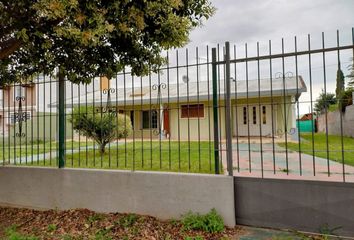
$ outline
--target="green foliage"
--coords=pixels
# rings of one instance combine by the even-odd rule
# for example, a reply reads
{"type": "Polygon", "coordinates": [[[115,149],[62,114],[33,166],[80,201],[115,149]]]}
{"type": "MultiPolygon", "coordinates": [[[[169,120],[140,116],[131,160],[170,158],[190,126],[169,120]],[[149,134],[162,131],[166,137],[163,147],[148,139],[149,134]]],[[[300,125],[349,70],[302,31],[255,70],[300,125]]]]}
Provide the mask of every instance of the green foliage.
{"type": "Polygon", "coordinates": [[[342,228],[342,227],[338,226],[340,227],[335,227],[331,228],[328,224],[325,224],[319,228],[319,232],[323,235],[324,235],[325,239],[329,238],[328,237],[328,235],[337,236],[336,231],[342,228]]]}
{"type": "Polygon", "coordinates": [[[345,78],[343,72],[340,68],[340,64],[339,64],[337,72],[336,85],[336,98],[339,99],[342,93],[345,89],[345,78]]]}
{"type": "Polygon", "coordinates": [[[347,106],[352,105],[353,103],[353,97],[352,93],[354,92],[354,88],[348,88],[348,89],[342,92],[338,101],[338,109],[343,112],[345,112],[347,106]]]}
{"type": "Polygon", "coordinates": [[[95,235],[95,240],[111,240],[113,239],[110,235],[109,237],[110,229],[102,229],[98,231],[97,231],[95,235]]]}
{"type": "Polygon", "coordinates": [[[328,110],[330,105],[336,104],[337,101],[335,97],[335,94],[331,93],[324,93],[322,90],[322,92],[318,98],[317,99],[315,104],[314,109],[318,114],[325,113],[327,109],[328,112],[328,110]]]}
{"type": "Polygon", "coordinates": [[[132,131],[132,127],[130,118],[126,115],[108,111],[104,112],[99,108],[95,108],[91,106],[86,108],[87,107],[80,107],[74,108],[73,113],[69,120],[72,124],[74,130],[76,130],[79,134],[87,137],[94,140],[100,147],[100,153],[103,154],[105,153],[105,148],[107,144],[115,140],[123,138],[129,135],[132,131]]]}
{"type": "Polygon", "coordinates": [[[57,230],[57,226],[54,224],[49,224],[47,228],[47,229],[49,232],[53,232],[57,230]]]}
{"type": "Polygon", "coordinates": [[[89,224],[93,224],[93,223],[101,220],[105,217],[101,214],[99,214],[97,213],[93,215],[88,217],[87,221],[89,224]]]}
{"type": "Polygon", "coordinates": [[[211,5],[210,0],[186,0],[130,1],[114,0],[110,1],[96,0],[87,1],[83,0],[23,0],[19,1],[5,0],[0,2],[0,80],[1,84],[17,81],[38,73],[52,73],[55,68],[60,66],[69,81],[87,83],[94,77],[105,75],[110,78],[117,72],[122,70],[126,66],[130,66],[134,75],[146,74],[151,70],[157,71],[158,67],[166,60],[160,55],[162,51],[170,48],[179,47],[187,43],[190,31],[212,15],[215,10],[211,5]]]}
{"type": "Polygon", "coordinates": [[[197,214],[190,212],[184,216],[182,222],[184,231],[185,230],[201,230],[212,233],[221,232],[224,230],[224,224],[223,220],[219,214],[218,214],[214,208],[210,212],[205,215],[197,214]]]}
{"type": "Polygon", "coordinates": [[[5,230],[6,237],[8,237],[5,239],[12,240],[39,240],[39,238],[32,236],[26,236],[21,234],[17,232],[17,227],[18,226],[14,225],[5,230]]]}
{"type": "Polygon", "coordinates": [[[350,73],[346,76],[350,79],[349,80],[347,84],[348,87],[350,88],[354,88],[354,59],[352,59],[353,63],[349,66],[349,69],[350,73]]]}
{"type": "Polygon", "coordinates": [[[119,219],[117,223],[121,226],[125,228],[126,228],[130,227],[134,225],[138,219],[138,216],[135,214],[129,214],[125,216],[124,216],[119,219]]]}
{"type": "Polygon", "coordinates": [[[185,240],[203,240],[205,239],[201,236],[191,237],[188,236],[183,239],[185,240]]]}

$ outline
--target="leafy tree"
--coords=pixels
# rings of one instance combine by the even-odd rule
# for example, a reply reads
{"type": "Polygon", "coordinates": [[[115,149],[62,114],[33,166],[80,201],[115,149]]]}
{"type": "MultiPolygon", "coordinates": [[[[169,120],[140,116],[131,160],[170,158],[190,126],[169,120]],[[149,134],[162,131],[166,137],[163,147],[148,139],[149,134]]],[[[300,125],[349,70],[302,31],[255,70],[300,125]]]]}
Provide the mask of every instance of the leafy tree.
{"type": "Polygon", "coordinates": [[[338,107],[340,111],[345,112],[347,106],[352,105],[353,103],[353,97],[352,93],[354,92],[354,88],[347,88],[346,90],[341,93],[340,100],[338,102],[338,107]]]}
{"type": "Polygon", "coordinates": [[[138,75],[146,74],[150,71],[155,71],[164,61],[160,54],[162,50],[179,47],[187,43],[189,32],[211,16],[214,10],[209,0],[133,0],[89,0],[15,0],[1,0],[0,5],[0,81],[2,85],[32,76],[37,73],[50,73],[58,66],[65,76],[74,83],[88,83],[94,77],[105,75],[110,78],[126,66],[130,66],[133,74],[138,75]]]}
{"type": "Polygon", "coordinates": [[[327,109],[328,111],[329,106],[337,103],[337,101],[335,97],[335,94],[331,93],[324,93],[322,90],[322,92],[316,101],[314,108],[315,111],[319,114],[326,112],[327,109]]]}
{"type": "Polygon", "coordinates": [[[342,93],[345,89],[345,79],[342,69],[341,71],[340,63],[339,63],[337,72],[336,85],[336,98],[339,99],[340,99],[340,97],[342,93]]]}
{"type": "Polygon", "coordinates": [[[96,108],[92,107],[78,107],[74,108],[72,116],[69,120],[72,124],[74,129],[82,135],[94,140],[99,146],[100,152],[102,154],[104,154],[106,145],[111,142],[128,136],[132,131],[132,127],[130,118],[124,114],[117,114],[113,112],[102,112],[100,108],[96,108]]]}
{"type": "Polygon", "coordinates": [[[347,84],[349,88],[354,88],[354,59],[352,59],[353,62],[349,67],[350,72],[349,75],[346,76],[350,79],[349,80],[348,84],[347,84]]]}

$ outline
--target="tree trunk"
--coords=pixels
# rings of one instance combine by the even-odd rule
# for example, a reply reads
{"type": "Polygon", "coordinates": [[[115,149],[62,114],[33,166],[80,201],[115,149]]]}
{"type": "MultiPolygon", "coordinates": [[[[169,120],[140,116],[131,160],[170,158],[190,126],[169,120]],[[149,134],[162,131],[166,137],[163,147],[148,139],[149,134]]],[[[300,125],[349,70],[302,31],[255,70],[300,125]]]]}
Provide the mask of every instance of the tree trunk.
{"type": "Polygon", "coordinates": [[[105,151],[105,149],[106,143],[101,143],[99,147],[100,153],[102,155],[104,155],[105,151]]]}

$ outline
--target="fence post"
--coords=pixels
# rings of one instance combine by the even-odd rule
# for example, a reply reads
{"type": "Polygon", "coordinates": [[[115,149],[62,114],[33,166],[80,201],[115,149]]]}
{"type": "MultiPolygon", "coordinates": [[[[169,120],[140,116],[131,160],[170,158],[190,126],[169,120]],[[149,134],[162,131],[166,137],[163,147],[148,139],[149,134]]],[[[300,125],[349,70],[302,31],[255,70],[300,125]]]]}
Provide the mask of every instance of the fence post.
{"type": "Polygon", "coordinates": [[[219,134],[218,113],[218,100],[217,81],[217,77],[216,48],[212,48],[212,72],[213,92],[213,119],[214,125],[213,123],[214,129],[214,150],[215,170],[215,174],[219,174],[220,172],[219,165],[220,167],[219,160],[219,134]]]}
{"type": "Polygon", "coordinates": [[[60,66],[59,71],[58,92],[58,99],[59,121],[58,126],[59,124],[58,142],[59,158],[58,167],[60,168],[64,168],[65,164],[65,77],[62,69],[60,66]]]}
{"type": "Polygon", "coordinates": [[[226,138],[227,160],[227,168],[229,176],[233,176],[233,169],[232,148],[232,141],[231,120],[231,96],[230,98],[231,92],[230,88],[231,82],[230,84],[231,79],[230,74],[230,46],[229,42],[225,42],[225,54],[224,58],[226,66],[225,67],[225,73],[226,77],[225,82],[226,93],[225,100],[225,118],[226,138]]]}

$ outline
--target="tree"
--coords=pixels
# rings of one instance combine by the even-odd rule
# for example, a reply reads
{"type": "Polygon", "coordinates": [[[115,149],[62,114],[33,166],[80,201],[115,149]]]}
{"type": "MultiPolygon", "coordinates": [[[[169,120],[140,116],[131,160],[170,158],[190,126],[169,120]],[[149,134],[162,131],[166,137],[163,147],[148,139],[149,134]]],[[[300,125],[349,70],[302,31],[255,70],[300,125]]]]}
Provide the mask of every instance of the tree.
{"type": "Polygon", "coordinates": [[[354,59],[352,59],[353,63],[349,66],[349,71],[350,71],[349,75],[346,76],[350,79],[349,80],[348,84],[347,84],[349,88],[354,88],[354,59]]]}
{"type": "Polygon", "coordinates": [[[79,134],[87,137],[88,138],[92,139],[99,145],[100,153],[104,155],[106,145],[113,141],[126,137],[132,132],[132,127],[130,118],[124,114],[117,114],[113,112],[102,112],[101,108],[96,108],[92,107],[78,107],[74,108],[73,112],[69,120],[72,124],[74,130],[76,130],[79,134]]]}
{"type": "Polygon", "coordinates": [[[338,66],[336,82],[336,98],[339,99],[340,99],[340,97],[345,89],[345,78],[342,70],[341,69],[340,64],[339,62],[338,66]]]}
{"type": "Polygon", "coordinates": [[[340,100],[338,102],[338,106],[339,110],[343,112],[343,114],[346,110],[346,107],[353,104],[353,97],[352,93],[354,92],[354,88],[350,88],[350,87],[341,93],[340,100]]]}
{"type": "Polygon", "coordinates": [[[110,78],[126,66],[130,66],[134,75],[143,75],[151,71],[156,71],[164,61],[160,54],[164,50],[176,47],[180,47],[187,43],[189,32],[211,16],[214,10],[209,0],[157,0],[153,1],[141,0],[113,0],[109,1],[101,0],[23,0],[19,1],[9,0],[1,0],[0,5],[0,81],[2,85],[24,79],[38,73],[51,73],[56,67],[60,67],[66,77],[74,83],[88,83],[94,77],[105,75],[110,78]]]}
{"type": "Polygon", "coordinates": [[[335,104],[336,104],[337,101],[335,97],[335,94],[331,93],[324,93],[322,90],[322,92],[318,98],[317,99],[315,104],[314,109],[318,114],[325,113],[327,109],[327,112],[329,107],[329,106],[335,104]]]}

